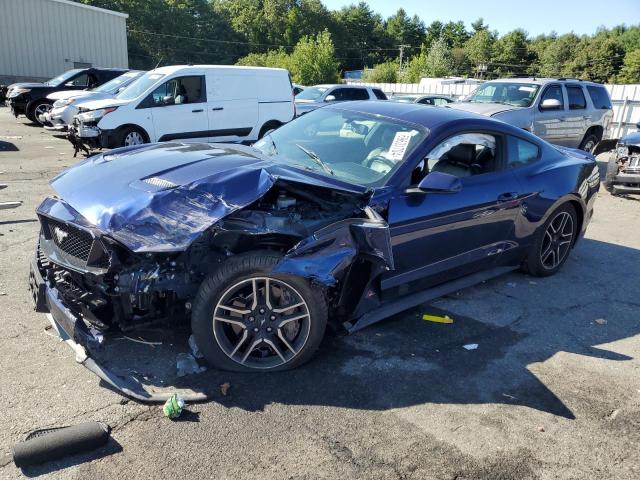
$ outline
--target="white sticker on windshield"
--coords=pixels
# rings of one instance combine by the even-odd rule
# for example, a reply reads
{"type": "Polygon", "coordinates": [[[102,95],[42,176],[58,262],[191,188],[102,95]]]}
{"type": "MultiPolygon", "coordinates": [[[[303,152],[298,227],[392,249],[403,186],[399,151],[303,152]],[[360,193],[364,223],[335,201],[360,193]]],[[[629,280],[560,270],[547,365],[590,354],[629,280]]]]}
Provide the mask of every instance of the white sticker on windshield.
{"type": "Polygon", "coordinates": [[[517,89],[521,91],[532,92],[536,90],[536,88],[535,87],[527,86],[521,86],[517,89]]]}
{"type": "Polygon", "coordinates": [[[413,136],[413,132],[397,132],[394,137],[393,141],[388,150],[387,158],[391,160],[402,160],[405,154],[412,136],[413,136]]]}

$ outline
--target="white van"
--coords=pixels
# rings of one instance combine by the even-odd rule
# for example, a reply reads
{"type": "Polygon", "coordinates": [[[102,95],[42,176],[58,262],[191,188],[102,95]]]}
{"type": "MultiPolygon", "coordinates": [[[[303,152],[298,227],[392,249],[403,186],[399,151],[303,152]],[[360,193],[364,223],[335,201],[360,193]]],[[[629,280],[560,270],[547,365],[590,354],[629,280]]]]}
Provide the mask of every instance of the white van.
{"type": "Polygon", "coordinates": [[[171,66],[158,68],[146,73],[114,98],[83,103],[70,131],[70,140],[96,148],[111,148],[153,142],[176,140],[183,141],[222,142],[254,141],[260,138],[267,132],[291,120],[295,113],[293,90],[288,71],[284,69],[253,67],[200,65],[202,66],[171,66]]]}

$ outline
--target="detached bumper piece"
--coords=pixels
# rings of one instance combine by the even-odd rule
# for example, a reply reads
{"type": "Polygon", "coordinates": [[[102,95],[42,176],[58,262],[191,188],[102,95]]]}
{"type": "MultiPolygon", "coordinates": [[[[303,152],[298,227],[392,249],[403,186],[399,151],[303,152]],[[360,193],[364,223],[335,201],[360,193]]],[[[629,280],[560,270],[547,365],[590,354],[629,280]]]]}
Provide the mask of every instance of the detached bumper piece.
{"type": "Polygon", "coordinates": [[[164,402],[176,393],[180,395],[188,402],[196,402],[208,400],[208,394],[187,389],[179,389],[171,388],[150,390],[133,375],[125,376],[119,375],[96,362],[91,354],[104,347],[105,336],[94,328],[90,328],[82,318],[67,307],[54,285],[44,278],[38,257],[33,257],[31,264],[29,285],[34,304],[35,311],[47,313],[47,318],[58,335],[74,352],[76,361],[94,373],[102,380],[124,395],[141,402],[152,403],[164,402]]]}
{"type": "Polygon", "coordinates": [[[617,194],[632,193],[640,194],[640,173],[626,173],[623,171],[614,177],[612,184],[612,192],[617,194]]]}

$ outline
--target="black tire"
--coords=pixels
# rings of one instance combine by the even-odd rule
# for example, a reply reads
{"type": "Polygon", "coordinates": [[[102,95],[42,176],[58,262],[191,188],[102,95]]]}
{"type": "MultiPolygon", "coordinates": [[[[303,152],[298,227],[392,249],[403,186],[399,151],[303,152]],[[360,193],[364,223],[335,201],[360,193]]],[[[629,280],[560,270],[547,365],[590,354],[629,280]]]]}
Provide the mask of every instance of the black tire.
{"type": "Polygon", "coordinates": [[[604,188],[609,192],[613,192],[614,188],[613,189],[614,180],[617,175],[619,170],[619,166],[617,162],[616,154],[611,154],[608,162],[605,177],[603,184],[604,188]]]}
{"type": "Polygon", "coordinates": [[[586,134],[579,147],[579,149],[591,153],[600,140],[599,136],[593,133],[586,134]]]}
{"type": "MultiPolygon", "coordinates": [[[[248,372],[288,370],[302,365],[313,357],[323,339],[327,322],[327,306],[325,298],[320,290],[314,288],[303,278],[272,273],[272,268],[283,258],[279,253],[267,251],[257,251],[231,257],[205,279],[201,285],[193,303],[191,325],[196,344],[210,365],[223,370],[248,372]],[[218,314],[226,303],[225,298],[230,298],[236,287],[254,281],[261,282],[266,278],[273,283],[293,287],[293,291],[305,302],[304,309],[305,324],[296,335],[306,334],[304,338],[300,337],[290,338],[288,343],[303,342],[297,352],[291,352],[282,346],[289,345],[278,340],[285,327],[276,325],[286,317],[285,312],[277,321],[270,310],[261,317],[257,310],[263,304],[253,305],[253,313],[234,317],[250,327],[240,327],[218,321],[218,314]],[[269,345],[262,347],[271,350],[271,357],[256,350],[267,343],[259,344],[260,339],[268,339],[290,358],[285,359],[269,345]],[[265,333],[273,325],[276,333],[265,333]],[[238,340],[247,336],[245,341],[238,340]],[[242,361],[243,354],[248,356],[242,361]],[[260,332],[254,332],[259,326],[260,332]]],[[[239,297],[249,302],[249,298],[264,297],[264,290],[253,297],[239,297]]],[[[257,292],[255,284],[252,292],[257,292]]],[[[289,314],[290,319],[296,312],[289,314]]],[[[270,288],[268,282],[264,288],[270,288]]]]}
{"type": "Polygon", "coordinates": [[[571,204],[564,204],[555,210],[540,229],[523,265],[523,269],[528,273],[534,276],[541,277],[545,277],[555,274],[562,266],[566,262],[578,234],[577,226],[578,228],[577,215],[575,209],[571,204]],[[550,261],[548,247],[553,234],[549,233],[551,224],[557,227],[561,218],[565,218],[567,214],[571,220],[571,238],[565,238],[563,232],[569,231],[566,228],[560,233],[561,237],[555,242],[559,243],[568,240],[569,243],[558,246],[558,257],[553,253],[554,258],[560,258],[553,267],[550,261]]]}
{"type": "Polygon", "coordinates": [[[280,127],[281,123],[273,121],[269,121],[263,125],[259,132],[258,139],[260,139],[264,137],[270,130],[274,130],[280,127]]]}
{"type": "Polygon", "coordinates": [[[53,105],[48,101],[44,100],[39,100],[30,106],[26,114],[27,117],[31,122],[41,126],[45,125],[38,120],[36,112],[44,106],[49,106],[53,105]]]}
{"type": "Polygon", "coordinates": [[[141,129],[137,127],[133,126],[125,126],[120,128],[117,138],[117,147],[121,147],[142,144],[149,143],[149,139],[145,132],[141,129]],[[141,141],[138,143],[128,143],[133,138],[137,138],[141,141]]]}

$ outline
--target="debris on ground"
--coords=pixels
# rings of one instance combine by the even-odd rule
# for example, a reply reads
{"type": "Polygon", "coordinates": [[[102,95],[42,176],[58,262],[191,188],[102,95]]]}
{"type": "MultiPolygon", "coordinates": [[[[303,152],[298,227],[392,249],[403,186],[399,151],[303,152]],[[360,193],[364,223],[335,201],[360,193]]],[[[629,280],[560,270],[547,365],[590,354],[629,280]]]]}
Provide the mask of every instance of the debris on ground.
{"type": "Polygon", "coordinates": [[[545,428],[543,426],[539,426],[538,429],[539,432],[545,432],[545,428]]]}
{"type": "Polygon", "coordinates": [[[230,388],[230,383],[228,382],[226,382],[220,385],[220,391],[223,396],[227,396],[230,388]]]}
{"type": "Polygon", "coordinates": [[[179,353],[176,358],[176,362],[177,376],[180,377],[200,373],[206,371],[206,367],[199,365],[196,358],[192,354],[188,353],[179,353]]]}
{"type": "Polygon", "coordinates": [[[149,341],[145,340],[140,337],[138,339],[123,335],[122,337],[127,340],[134,342],[143,344],[151,346],[157,346],[162,345],[162,341],[149,341]]]}
{"type": "Polygon", "coordinates": [[[174,394],[166,401],[163,407],[163,415],[171,419],[176,419],[181,415],[183,410],[185,406],[185,402],[183,398],[178,394],[174,394]]]}
{"type": "Polygon", "coordinates": [[[424,314],[422,317],[423,320],[432,322],[437,323],[451,324],[453,323],[453,319],[451,319],[448,315],[442,316],[424,314]]]}
{"type": "Polygon", "coordinates": [[[106,444],[109,438],[110,428],[107,424],[100,422],[87,422],[78,425],[37,430],[30,433],[25,440],[13,447],[13,459],[16,467],[24,467],[62,458],[66,456],[96,449],[106,444]]]}
{"type": "Polygon", "coordinates": [[[469,344],[463,345],[463,348],[467,350],[473,350],[477,349],[479,345],[475,343],[471,344],[469,344]]]}
{"type": "Polygon", "coordinates": [[[595,323],[599,325],[604,325],[608,323],[606,319],[602,318],[599,318],[595,320],[595,323]]]}
{"type": "Polygon", "coordinates": [[[204,358],[203,354],[200,351],[195,341],[194,335],[190,335],[188,339],[188,343],[191,350],[193,356],[198,359],[204,358]]]}

